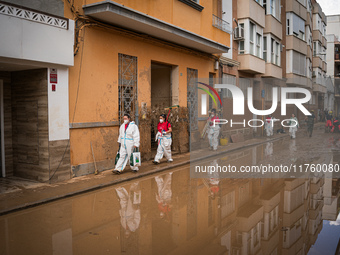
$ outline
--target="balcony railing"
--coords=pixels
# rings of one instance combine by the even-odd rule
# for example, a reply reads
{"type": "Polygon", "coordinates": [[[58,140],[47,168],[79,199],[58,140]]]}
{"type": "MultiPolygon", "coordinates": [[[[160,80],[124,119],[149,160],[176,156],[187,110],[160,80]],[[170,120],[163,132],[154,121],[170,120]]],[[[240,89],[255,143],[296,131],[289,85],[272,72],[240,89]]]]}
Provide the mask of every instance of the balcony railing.
{"type": "Polygon", "coordinates": [[[313,82],[322,86],[326,86],[326,79],[324,78],[318,78],[314,77],[313,80],[313,82]]]}
{"type": "Polygon", "coordinates": [[[68,30],[68,19],[61,17],[56,16],[38,11],[8,3],[2,2],[0,0],[0,14],[2,14],[10,16],[27,20],[44,24],[68,30]]]}
{"type": "Polygon", "coordinates": [[[226,21],[220,18],[213,14],[213,26],[221,30],[230,34],[232,33],[232,29],[229,23],[226,21]]]}

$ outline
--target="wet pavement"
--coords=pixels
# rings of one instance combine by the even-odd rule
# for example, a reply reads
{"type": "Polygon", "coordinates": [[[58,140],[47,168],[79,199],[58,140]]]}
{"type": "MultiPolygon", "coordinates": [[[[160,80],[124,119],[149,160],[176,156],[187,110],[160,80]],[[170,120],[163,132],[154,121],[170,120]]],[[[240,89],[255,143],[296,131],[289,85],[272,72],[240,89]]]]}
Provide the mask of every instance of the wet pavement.
{"type": "MultiPolygon", "coordinates": [[[[199,179],[191,178],[188,163],[162,172],[157,172],[88,192],[1,216],[0,221],[0,254],[158,254],[290,254],[334,254],[340,238],[340,181],[330,176],[320,175],[309,178],[251,178],[233,179],[214,176],[199,179]]],[[[327,162],[334,164],[340,162],[340,135],[323,134],[322,130],[316,130],[314,138],[307,138],[302,131],[296,140],[286,138],[232,152],[207,161],[218,160],[235,164],[259,164],[265,162],[277,163],[282,161],[303,162],[327,162]]],[[[50,187],[36,187],[31,190],[42,191],[50,189],[50,187]]],[[[102,174],[98,181],[109,176],[102,174]]]]}
{"type": "MultiPolygon", "coordinates": [[[[147,162],[142,162],[139,173],[132,173],[130,169],[126,169],[122,175],[114,175],[110,170],[102,172],[98,175],[88,175],[79,177],[66,181],[52,184],[44,183],[38,183],[34,181],[24,180],[16,177],[4,178],[0,179],[0,216],[10,212],[45,203],[82,193],[98,189],[129,180],[136,179],[152,174],[190,163],[190,154],[186,153],[173,156],[174,162],[170,163],[163,162],[159,165],[154,165],[151,161],[147,162]]],[[[244,142],[236,143],[231,143],[226,146],[220,146],[217,152],[201,152],[203,155],[199,158],[205,158],[209,159],[212,155],[223,155],[227,152],[229,153],[235,151],[240,150],[265,143],[268,141],[276,141],[288,136],[286,135],[275,135],[271,139],[263,138],[256,138],[248,140],[244,142]]]]}

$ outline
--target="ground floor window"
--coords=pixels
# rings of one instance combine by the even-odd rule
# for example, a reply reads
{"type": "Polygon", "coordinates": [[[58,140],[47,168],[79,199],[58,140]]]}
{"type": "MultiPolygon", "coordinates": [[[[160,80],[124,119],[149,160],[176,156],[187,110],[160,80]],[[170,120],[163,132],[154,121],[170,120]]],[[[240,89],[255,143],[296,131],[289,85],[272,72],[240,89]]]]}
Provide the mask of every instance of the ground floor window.
{"type": "Polygon", "coordinates": [[[196,83],[198,76],[198,70],[196,69],[187,68],[187,105],[189,113],[191,130],[197,130],[198,128],[198,102],[197,83],[196,83]]]}
{"type": "Polygon", "coordinates": [[[126,113],[130,114],[132,119],[138,123],[137,117],[138,115],[137,110],[137,93],[138,95],[137,86],[137,57],[127,55],[123,54],[119,54],[119,77],[118,84],[119,106],[119,121],[122,122],[123,116],[126,113]]]}

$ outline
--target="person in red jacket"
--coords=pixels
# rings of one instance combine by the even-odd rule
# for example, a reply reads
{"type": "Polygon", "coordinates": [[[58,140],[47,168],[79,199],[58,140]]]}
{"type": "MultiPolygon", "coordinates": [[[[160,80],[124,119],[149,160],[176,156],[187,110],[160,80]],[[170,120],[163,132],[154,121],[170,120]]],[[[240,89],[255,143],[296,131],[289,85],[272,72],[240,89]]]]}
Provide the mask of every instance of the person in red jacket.
{"type": "Polygon", "coordinates": [[[159,118],[159,122],[157,128],[158,131],[156,137],[156,142],[158,139],[158,144],[157,153],[153,162],[155,164],[159,164],[161,159],[163,158],[163,154],[167,159],[169,163],[173,161],[171,153],[171,146],[172,140],[171,136],[172,128],[170,123],[166,120],[166,116],[165,114],[161,114],[159,118]]]}
{"type": "Polygon", "coordinates": [[[331,132],[335,132],[333,131],[336,130],[336,132],[340,132],[340,123],[338,118],[336,117],[335,117],[333,122],[333,126],[331,130],[331,132]]]}
{"type": "Polygon", "coordinates": [[[326,127],[325,125],[326,129],[326,133],[328,131],[329,133],[329,130],[334,130],[334,127],[332,123],[333,119],[332,111],[329,111],[329,113],[327,113],[326,118],[326,127]]]}

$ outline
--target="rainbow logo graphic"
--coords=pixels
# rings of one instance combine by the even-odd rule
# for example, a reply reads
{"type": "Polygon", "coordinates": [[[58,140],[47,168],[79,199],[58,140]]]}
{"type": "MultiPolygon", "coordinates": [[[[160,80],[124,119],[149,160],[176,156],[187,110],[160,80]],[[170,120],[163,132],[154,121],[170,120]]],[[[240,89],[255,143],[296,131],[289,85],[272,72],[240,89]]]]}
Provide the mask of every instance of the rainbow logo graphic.
{"type": "MultiPolygon", "coordinates": [[[[213,92],[217,97],[220,103],[220,104],[222,108],[222,101],[217,91],[211,86],[207,84],[200,82],[196,82],[199,84],[205,86],[213,92]]],[[[217,103],[214,97],[210,91],[204,88],[198,87],[198,89],[200,89],[207,93],[212,99],[214,102],[216,106],[217,109],[218,107],[217,103]]]]}

